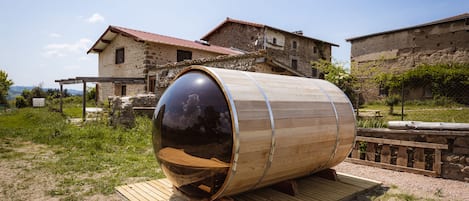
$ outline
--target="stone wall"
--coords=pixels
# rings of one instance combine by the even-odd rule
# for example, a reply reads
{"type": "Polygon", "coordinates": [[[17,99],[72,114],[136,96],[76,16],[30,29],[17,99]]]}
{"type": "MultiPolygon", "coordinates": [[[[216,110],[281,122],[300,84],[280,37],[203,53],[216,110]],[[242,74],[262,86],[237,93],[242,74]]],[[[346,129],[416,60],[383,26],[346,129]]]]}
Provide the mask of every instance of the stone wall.
{"type": "MultiPolygon", "coordinates": [[[[115,39],[99,54],[99,77],[146,77],[147,69],[160,65],[170,63],[175,63],[177,60],[177,50],[191,51],[193,59],[205,58],[217,56],[221,54],[188,48],[186,48],[149,42],[138,42],[131,38],[120,35],[117,35],[115,39]],[[124,63],[119,64],[115,64],[115,51],[120,48],[124,48],[125,56],[124,63]]],[[[112,83],[99,83],[98,95],[99,101],[103,102],[110,96],[121,96],[121,85],[112,83]]],[[[134,96],[138,94],[145,93],[147,90],[146,84],[127,84],[126,96],[134,96]]]]}
{"type": "Polygon", "coordinates": [[[267,38],[266,43],[268,55],[282,63],[290,67],[293,59],[298,61],[298,66],[296,70],[308,76],[312,76],[311,61],[316,61],[320,59],[331,60],[331,45],[326,43],[321,42],[312,40],[295,34],[282,32],[267,28],[266,35],[267,38]],[[278,37],[278,35],[282,35],[284,39],[283,44],[274,45],[272,40],[274,36],[278,37]],[[296,42],[296,48],[293,48],[293,43],[296,42]]]}
{"type": "MultiPolygon", "coordinates": [[[[110,97],[109,99],[111,111],[110,112],[110,116],[109,120],[111,125],[116,126],[121,125],[125,127],[130,128],[135,126],[135,118],[139,113],[133,107],[155,107],[157,103],[158,99],[155,95],[151,94],[140,94],[132,97],[117,97],[119,96],[110,97]]],[[[151,114],[153,114],[153,110],[148,110],[149,114],[145,114],[145,116],[149,116],[151,119],[151,114]]]]}
{"type": "Polygon", "coordinates": [[[434,130],[430,131],[420,130],[417,132],[412,133],[400,132],[397,129],[395,133],[391,130],[385,130],[381,132],[377,129],[372,130],[368,129],[360,129],[356,134],[360,136],[400,140],[432,143],[447,144],[449,149],[445,150],[442,150],[442,162],[441,177],[444,178],[464,181],[469,182],[469,131],[436,131],[434,130]]]}
{"type": "MultiPolygon", "coordinates": [[[[98,75],[101,77],[143,77],[144,67],[143,63],[144,59],[143,49],[145,44],[142,42],[137,42],[131,38],[125,37],[121,35],[117,35],[115,39],[101,52],[99,54],[99,69],[98,75]],[[120,48],[124,48],[124,63],[119,64],[115,64],[115,51],[120,48]]],[[[98,91],[99,91],[99,101],[103,102],[110,96],[120,95],[121,94],[116,94],[116,90],[120,91],[120,89],[116,89],[113,83],[100,83],[98,91]]],[[[145,85],[141,84],[142,85],[135,85],[127,87],[127,95],[135,95],[139,93],[143,93],[145,85]]]]}
{"type": "Polygon", "coordinates": [[[260,27],[250,26],[237,23],[230,22],[223,25],[223,27],[218,28],[216,32],[211,34],[207,41],[211,44],[229,48],[233,47],[249,52],[253,52],[258,50],[263,49],[264,33],[263,35],[264,30],[260,27]]]}
{"type": "MultiPolygon", "coordinates": [[[[466,25],[464,20],[460,20],[446,23],[410,29],[394,32],[370,36],[351,40],[352,45],[351,52],[352,73],[356,73],[360,78],[374,67],[376,72],[401,73],[422,64],[453,63],[469,63],[469,38],[468,25],[466,25]]],[[[373,100],[377,99],[379,90],[377,84],[373,84],[362,89],[366,100],[373,100]]]]}
{"type": "Polygon", "coordinates": [[[325,43],[295,34],[271,28],[264,26],[263,28],[235,23],[228,23],[219,28],[218,28],[216,32],[210,35],[207,40],[211,44],[227,47],[232,47],[251,52],[265,49],[268,55],[286,66],[291,66],[292,60],[295,59],[298,63],[297,71],[298,71],[308,76],[312,76],[311,61],[315,61],[322,58],[327,60],[331,60],[331,44],[325,43]],[[292,47],[293,41],[295,41],[297,45],[296,49],[292,47]],[[275,37],[275,45],[273,41],[275,37]]]}
{"type": "Polygon", "coordinates": [[[292,73],[286,70],[276,67],[272,66],[267,63],[268,58],[266,58],[265,52],[254,52],[245,54],[232,56],[221,56],[209,58],[204,58],[195,60],[179,62],[177,63],[161,65],[149,69],[148,75],[151,76],[155,75],[157,80],[156,81],[157,86],[156,87],[157,91],[155,95],[160,96],[163,92],[180,72],[185,68],[191,65],[202,65],[212,67],[246,71],[268,73],[274,74],[289,75],[293,75],[292,73]]]}

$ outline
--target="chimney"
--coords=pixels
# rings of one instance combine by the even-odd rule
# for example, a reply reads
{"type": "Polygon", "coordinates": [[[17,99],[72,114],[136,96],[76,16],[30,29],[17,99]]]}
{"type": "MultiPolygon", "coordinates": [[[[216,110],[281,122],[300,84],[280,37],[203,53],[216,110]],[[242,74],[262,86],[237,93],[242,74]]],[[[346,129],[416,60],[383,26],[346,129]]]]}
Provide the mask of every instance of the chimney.
{"type": "Polygon", "coordinates": [[[294,31],[291,33],[295,34],[303,36],[301,35],[303,35],[303,31],[301,30],[297,30],[299,31],[294,31]]]}

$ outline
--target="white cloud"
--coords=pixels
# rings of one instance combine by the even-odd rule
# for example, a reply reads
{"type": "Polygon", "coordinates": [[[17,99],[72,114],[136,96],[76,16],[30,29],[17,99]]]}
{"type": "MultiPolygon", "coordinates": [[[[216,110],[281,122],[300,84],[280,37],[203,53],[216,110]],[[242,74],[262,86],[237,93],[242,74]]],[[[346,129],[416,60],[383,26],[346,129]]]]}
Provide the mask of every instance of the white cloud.
{"type": "Polygon", "coordinates": [[[49,44],[44,47],[45,52],[43,54],[47,57],[61,57],[65,56],[69,54],[84,53],[88,47],[89,47],[92,42],[91,40],[86,38],[83,38],[74,43],[63,43],[49,44]]]}
{"type": "Polygon", "coordinates": [[[56,33],[51,33],[50,32],[49,37],[55,38],[59,38],[63,35],[56,33]]]}
{"type": "Polygon", "coordinates": [[[103,16],[98,13],[95,13],[90,17],[85,20],[90,23],[95,23],[104,22],[104,20],[105,20],[103,16]]]}

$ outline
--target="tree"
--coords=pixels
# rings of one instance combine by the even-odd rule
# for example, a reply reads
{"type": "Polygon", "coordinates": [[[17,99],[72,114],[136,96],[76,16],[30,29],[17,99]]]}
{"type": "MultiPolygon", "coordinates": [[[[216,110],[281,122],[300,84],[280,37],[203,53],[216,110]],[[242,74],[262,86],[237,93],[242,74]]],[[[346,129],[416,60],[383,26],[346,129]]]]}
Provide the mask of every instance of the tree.
{"type": "Polygon", "coordinates": [[[344,92],[348,97],[351,101],[354,104],[357,97],[353,89],[354,82],[355,80],[353,76],[346,71],[344,67],[340,64],[336,62],[333,63],[329,61],[325,60],[320,60],[318,61],[312,62],[312,68],[316,68],[320,73],[324,74],[324,79],[334,84],[344,92]]]}
{"type": "Polygon", "coordinates": [[[8,75],[5,71],[1,70],[0,71],[0,104],[6,104],[8,103],[7,98],[8,92],[10,88],[11,85],[13,85],[13,81],[10,79],[8,79],[8,75]]]}

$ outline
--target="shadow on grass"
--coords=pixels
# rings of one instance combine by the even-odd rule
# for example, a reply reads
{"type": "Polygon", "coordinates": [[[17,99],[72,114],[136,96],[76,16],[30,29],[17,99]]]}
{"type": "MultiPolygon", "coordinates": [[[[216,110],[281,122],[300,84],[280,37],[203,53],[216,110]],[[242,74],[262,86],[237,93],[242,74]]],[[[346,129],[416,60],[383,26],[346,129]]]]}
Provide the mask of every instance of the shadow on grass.
{"type": "Polygon", "coordinates": [[[386,187],[386,186],[381,185],[369,190],[364,193],[358,195],[354,198],[352,200],[362,201],[366,201],[377,200],[375,199],[383,195],[390,190],[390,187],[386,187]]]}

